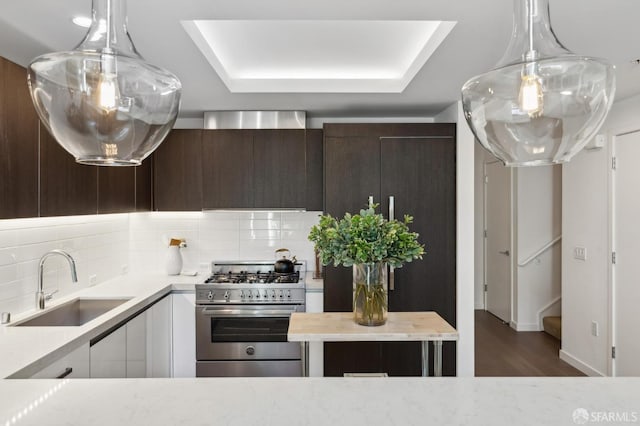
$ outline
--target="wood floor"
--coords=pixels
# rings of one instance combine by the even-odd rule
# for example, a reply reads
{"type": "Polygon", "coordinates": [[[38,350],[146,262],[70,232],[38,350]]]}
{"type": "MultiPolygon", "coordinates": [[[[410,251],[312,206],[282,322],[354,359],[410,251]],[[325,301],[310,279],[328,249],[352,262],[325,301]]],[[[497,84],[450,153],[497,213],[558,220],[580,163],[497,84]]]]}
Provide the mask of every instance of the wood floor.
{"type": "Polygon", "coordinates": [[[517,332],[493,315],[483,310],[475,310],[475,366],[476,376],[583,376],[585,375],[559,358],[560,341],[543,332],[517,332]]]}

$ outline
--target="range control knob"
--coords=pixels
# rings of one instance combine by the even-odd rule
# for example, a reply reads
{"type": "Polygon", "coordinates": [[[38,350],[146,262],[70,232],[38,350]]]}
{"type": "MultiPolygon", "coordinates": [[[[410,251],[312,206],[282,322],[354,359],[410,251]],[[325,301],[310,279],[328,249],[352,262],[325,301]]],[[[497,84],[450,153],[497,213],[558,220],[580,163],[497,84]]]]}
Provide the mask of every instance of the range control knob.
{"type": "Polygon", "coordinates": [[[255,295],[255,298],[258,299],[261,297],[260,294],[260,293],[258,290],[255,295]]]}
{"type": "Polygon", "coordinates": [[[289,290],[287,290],[287,298],[291,299],[289,298],[291,298],[291,291],[289,290]]]}
{"type": "Polygon", "coordinates": [[[243,299],[245,298],[245,295],[244,290],[241,290],[240,298],[243,299]]]}
{"type": "Polygon", "coordinates": [[[229,299],[230,296],[228,291],[225,291],[224,297],[226,300],[230,300],[229,299]]]}
{"type": "Polygon", "coordinates": [[[276,294],[275,290],[272,290],[271,298],[275,299],[276,298],[276,294]]]}
{"type": "Polygon", "coordinates": [[[248,290],[247,298],[252,299],[253,297],[251,290],[248,290]]]}
{"type": "Polygon", "coordinates": [[[283,290],[280,290],[279,293],[279,298],[283,299],[282,298],[284,297],[283,292],[283,290]]]}
{"type": "Polygon", "coordinates": [[[210,300],[212,300],[214,296],[214,293],[211,291],[209,291],[207,295],[207,298],[210,300]]]}

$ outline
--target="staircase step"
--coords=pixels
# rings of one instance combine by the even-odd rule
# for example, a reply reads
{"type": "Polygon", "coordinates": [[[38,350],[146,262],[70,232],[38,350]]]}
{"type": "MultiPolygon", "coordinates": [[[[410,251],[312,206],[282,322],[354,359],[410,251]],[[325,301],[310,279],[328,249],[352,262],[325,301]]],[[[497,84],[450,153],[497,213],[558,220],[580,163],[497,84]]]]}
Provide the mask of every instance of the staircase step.
{"type": "Polygon", "coordinates": [[[543,327],[544,331],[559,340],[561,340],[561,316],[548,316],[543,318],[543,327]]]}

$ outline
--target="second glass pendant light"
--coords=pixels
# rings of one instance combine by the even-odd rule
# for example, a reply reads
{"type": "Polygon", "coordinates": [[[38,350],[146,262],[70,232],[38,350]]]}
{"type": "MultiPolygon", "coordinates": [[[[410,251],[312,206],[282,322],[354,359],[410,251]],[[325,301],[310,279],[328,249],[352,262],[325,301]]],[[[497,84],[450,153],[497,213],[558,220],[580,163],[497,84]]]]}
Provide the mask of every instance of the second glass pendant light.
{"type": "Polygon", "coordinates": [[[514,0],[514,22],[512,38],[505,54],[493,70],[470,79],[462,88],[462,101],[466,119],[473,132],[482,145],[508,166],[522,166],[555,164],[568,161],[588,143],[602,125],[613,101],[615,86],[615,68],[605,60],[573,54],[558,41],[550,26],[548,0],[514,0]]]}

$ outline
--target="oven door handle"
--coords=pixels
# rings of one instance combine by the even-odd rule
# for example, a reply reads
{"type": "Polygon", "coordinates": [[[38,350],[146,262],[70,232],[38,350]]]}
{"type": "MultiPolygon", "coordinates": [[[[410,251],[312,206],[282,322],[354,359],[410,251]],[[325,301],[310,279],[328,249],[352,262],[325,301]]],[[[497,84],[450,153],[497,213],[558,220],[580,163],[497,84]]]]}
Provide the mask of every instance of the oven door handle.
{"type": "Polygon", "coordinates": [[[273,309],[265,310],[237,309],[220,309],[204,307],[200,310],[200,314],[204,316],[219,317],[235,317],[240,316],[263,317],[278,317],[289,316],[296,311],[295,308],[289,309],[273,309]]]}

